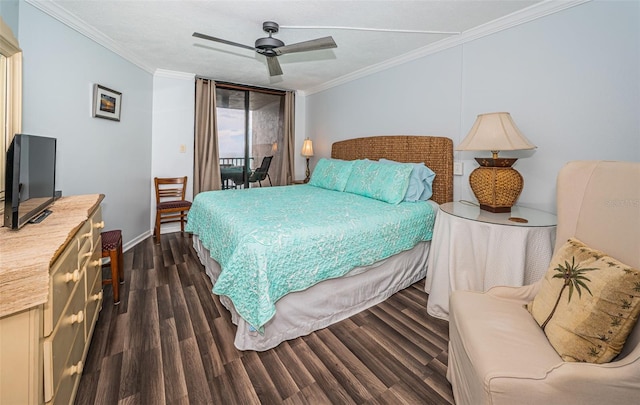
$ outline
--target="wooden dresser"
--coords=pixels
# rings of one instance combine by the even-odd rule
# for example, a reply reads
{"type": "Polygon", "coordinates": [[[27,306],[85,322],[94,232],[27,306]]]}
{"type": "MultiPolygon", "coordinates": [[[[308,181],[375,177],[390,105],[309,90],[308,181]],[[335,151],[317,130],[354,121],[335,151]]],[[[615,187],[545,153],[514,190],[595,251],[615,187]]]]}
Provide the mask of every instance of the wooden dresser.
{"type": "Polygon", "coordinates": [[[73,402],[102,300],[101,253],[100,233],[103,227],[100,205],[104,195],[62,197],[50,208],[53,213],[40,224],[28,224],[17,232],[1,227],[0,232],[0,404],[40,404],[44,403],[67,404],[73,402]]]}

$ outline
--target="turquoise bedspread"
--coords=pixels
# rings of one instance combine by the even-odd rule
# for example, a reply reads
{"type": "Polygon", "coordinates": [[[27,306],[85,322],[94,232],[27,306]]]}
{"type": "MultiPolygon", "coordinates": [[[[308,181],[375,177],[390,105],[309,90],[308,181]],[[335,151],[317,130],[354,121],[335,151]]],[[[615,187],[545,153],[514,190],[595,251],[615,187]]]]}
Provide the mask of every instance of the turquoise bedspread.
{"type": "Polygon", "coordinates": [[[419,242],[431,239],[435,215],[432,205],[423,201],[402,203],[395,205],[349,193],[328,190],[308,185],[291,186],[205,192],[197,195],[189,212],[186,230],[198,236],[202,243],[210,252],[212,258],[220,264],[222,271],[213,288],[214,294],[225,295],[231,299],[237,312],[251,325],[258,330],[275,314],[275,302],[288,293],[303,290],[323,280],[342,276],[354,267],[368,265],[413,247],[419,242]]]}

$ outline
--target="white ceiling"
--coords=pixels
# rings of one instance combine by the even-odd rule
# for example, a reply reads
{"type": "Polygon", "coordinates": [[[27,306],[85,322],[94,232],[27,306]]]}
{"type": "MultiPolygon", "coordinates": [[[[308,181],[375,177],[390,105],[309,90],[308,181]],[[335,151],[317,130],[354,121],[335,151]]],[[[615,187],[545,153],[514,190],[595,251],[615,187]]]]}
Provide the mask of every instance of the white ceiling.
{"type": "Polygon", "coordinates": [[[119,0],[88,1],[84,0],[26,0],[28,2],[150,72],[154,73],[158,69],[189,73],[224,81],[276,88],[314,91],[413,58],[430,51],[479,36],[565,8],[580,1],[506,0],[338,1],[292,1],[270,0],[265,1],[119,0]],[[265,57],[249,50],[192,37],[194,31],[252,46],[257,38],[268,36],[262,30],[262,23],[269,20],[281,24],[280,32],[274,36],[289,44],[331,35],[339,47],[334,49],[282,55],[279,59],[284,75],[269,77],[265,57]],[[350,30],[336,27],[356,27],[395,30],[443,31],[461,34],[439,34],[350,30]],[[285,26],[318,26],[335,28],[298,29],[285,26]]]}

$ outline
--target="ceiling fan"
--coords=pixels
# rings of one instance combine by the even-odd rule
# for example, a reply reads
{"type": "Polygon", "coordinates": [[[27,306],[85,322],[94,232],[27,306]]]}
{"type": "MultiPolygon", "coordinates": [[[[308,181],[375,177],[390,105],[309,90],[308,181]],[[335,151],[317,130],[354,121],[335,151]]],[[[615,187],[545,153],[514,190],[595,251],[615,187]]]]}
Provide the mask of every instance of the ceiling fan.
{"type": "Polygon", "coordinates": [[[271,21],[265,21],[263,24],[263,29],[270,36],[257,39],[254,47],[210,36],[202,33],[194,32],[193,36],[199,38],[256,51],[267,58],[267,65],[269,70],[270,76],[278,76],[283,74],[280,64],[277,57],[284,54],[310,51],[333,48],[337,48],[337,45],[331,36],[310,40],[288,45],[286,45],[280,40],[271,36],[279,31],[279,25],[271,21]]]}

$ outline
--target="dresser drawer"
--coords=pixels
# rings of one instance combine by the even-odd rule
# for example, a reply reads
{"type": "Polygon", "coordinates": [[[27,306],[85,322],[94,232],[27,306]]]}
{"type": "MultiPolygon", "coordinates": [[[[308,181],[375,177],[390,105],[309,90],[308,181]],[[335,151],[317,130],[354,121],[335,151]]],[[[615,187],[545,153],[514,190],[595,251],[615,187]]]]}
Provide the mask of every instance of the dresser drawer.
{"type": "Polygon", "coordinates": [[[72,361],[78,362],[82,357],[85,342],[84,329],[84,325],[86,316],[85,311],[85,303],[84,272],[82,277],[79,281],[78,286],[72,295],[68,305],[62,314],[59,321],[51,335],[44,339],[43,347],[44,363],[44,384],[45,402],[52,398],[61,379],[70,365],[72,361]],[[76,346],[80,346],[80,355],[77,360],[68,357],[77,350],[76,346]]]}
{"type": "Polygon", "coordinates": [[[79,239],[78,264],[80,269],[84,269],[87,265],[93,253],[92,239],[90,233],[89,236],[90,237],[80,238],[79,239]]]}
{"type": "Polygon", "coordinates": [[[54,397],[46,404],[71,404],[75,396],[77,386],[79,382],[84,365],[83,360],[84,341],[81,332],[76,336],[76,340],[72,345],[70,354],[62,369],[58,386],[54,397]]]}
{"type": "Polygon", "coordinates": [[[90,217],[82,226],[77,232],[76,236],[78,240],[78,245],[80,249],[86,242],[91,243],[92,239],[92,223],[90,217]]]}
{"type": "Polygon", "coordinates": [[[83,272],[78,265],[78,246],[74,239],[67,247],[55,263],[50,272],[49,296],[47,301],[44,306],[44,317],[43,321],[44,327],[43,333],[46,337],[51,333],[67,303],[72,292],[81,280],[83,272]]]}
{"type": "Polygon", "coordinates": [[[90,220],[92,223],[92,244],[95,249],[101,250],[100,235],[105,225],[102,216],[101,208],[99,206],[98,208],[90,220]]]}
{"type": "Polygon", "coordinates": [[[95,249],[84,254],[88,256],[84,270],[86,274],[86,278],[87,286],[92,285],[94,280],[97,276],[102,274],[102,268],[101,249],[95,249]]]}
{"type": "MultiPolygon", "coordinates": [[[[90,341],[94,326],[94,322],[101,308],[102,300],[102,273],[100,263],[97,267],[98,271],[93,272],[92,267],[94,266],[89,266],[86,271],[87,276],[85,279],[87,284],[86,289],[86,303],[85,340],[90,341]]],[[[98,259],[98,264],[101,255],[101,251],[96,250],[93,257],[98,259]]],[[[96,262],[93,258],[91,262],[96,262]]]]}

